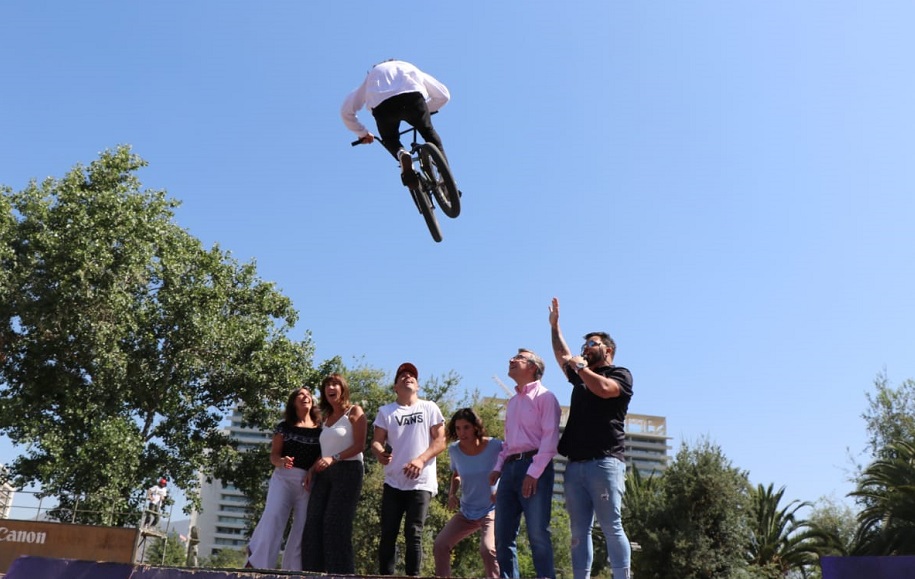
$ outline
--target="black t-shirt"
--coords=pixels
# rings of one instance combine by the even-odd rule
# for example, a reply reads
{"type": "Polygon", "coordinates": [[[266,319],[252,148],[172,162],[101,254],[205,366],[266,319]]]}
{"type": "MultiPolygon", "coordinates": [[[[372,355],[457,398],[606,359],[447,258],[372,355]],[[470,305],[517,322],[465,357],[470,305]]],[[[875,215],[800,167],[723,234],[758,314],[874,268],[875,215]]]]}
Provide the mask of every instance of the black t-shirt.
{"type": "Polygon", "coordinates": [[[572,460],[585,460],[606,457],[613,457],[624,461],[625,435],[625,419],[633,392],[631,372],[623,367],[609,365],[604,367],[593,369],[594,372],[618,382],[621,388],[620,396],[613,398],[602,398],[591,392],[573,369],[567,369],[567,378],[573,386],[569,416],[562,436],[558,445],[558,452],[572,460]]]}
{"type": "Polygon", "coordinates": [[[306,470],[320,457],[320,439],[321,427],[311,428],[288,426],[285,421],[278,424],[273,434],[283,434],[283,444],[281,456],[292,456],[294,460],[294,467],[306,470]]]}

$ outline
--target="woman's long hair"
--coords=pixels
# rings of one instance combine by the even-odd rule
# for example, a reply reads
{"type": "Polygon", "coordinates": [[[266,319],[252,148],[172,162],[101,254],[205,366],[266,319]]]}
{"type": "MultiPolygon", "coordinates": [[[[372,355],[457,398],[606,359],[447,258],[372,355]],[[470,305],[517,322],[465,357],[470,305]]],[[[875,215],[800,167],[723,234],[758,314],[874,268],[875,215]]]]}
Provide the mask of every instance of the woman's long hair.
{"type": "Polygon", "coordinates": [[[340,388],[340,401],[344,412],[351,406],[350,395],[350,390],[347,381],[341,374],[333,373],[323,379],[320,388],[320,409],[325,418],[331,415],[333,411],[333,407],[327,399],[326,394],[326,388],[329,384],[334,383],[338,384],[340,388]]]}

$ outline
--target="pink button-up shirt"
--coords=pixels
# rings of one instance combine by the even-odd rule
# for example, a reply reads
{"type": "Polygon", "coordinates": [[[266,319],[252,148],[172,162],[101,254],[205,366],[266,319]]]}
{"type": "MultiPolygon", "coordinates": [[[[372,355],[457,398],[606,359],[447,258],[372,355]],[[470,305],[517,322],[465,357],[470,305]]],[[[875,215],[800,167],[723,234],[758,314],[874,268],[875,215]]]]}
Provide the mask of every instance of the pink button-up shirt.
{"type": "Polygon", "coordinates": [[[536,478],[540,476],[557,453],[561,408],[555,395],[544,387],[539,380],[514,389],[517,393],[508,401],[505,417],[505,442],[493,469],[501,472],[506,458],[511,455],[534,450],[538,450],[526,474],[536,478]]]}

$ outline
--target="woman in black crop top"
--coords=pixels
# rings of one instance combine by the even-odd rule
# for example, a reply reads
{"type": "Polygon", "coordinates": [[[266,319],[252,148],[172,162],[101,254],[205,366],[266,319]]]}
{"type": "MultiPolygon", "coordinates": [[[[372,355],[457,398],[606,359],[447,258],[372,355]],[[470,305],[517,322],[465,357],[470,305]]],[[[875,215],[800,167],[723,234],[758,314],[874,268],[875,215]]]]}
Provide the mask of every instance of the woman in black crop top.
{"type": "Polygon", "coordinates": [[[320,438],[321,427],[320,416],[311,393],[305,387],[292,391],[287,401],[284,420],[277,425],[272,442],[270,460],[275,468],[270,480],[264,512],[253,533],[248,546],[247,568],[272,569],[276,564],[285,528],[291,512],[293,512],[293,523],[285,546],[281,569],[301,571],[301,540],[306,518],[309,495],[304,486],[306,472],[320,455],[320,438]]]}

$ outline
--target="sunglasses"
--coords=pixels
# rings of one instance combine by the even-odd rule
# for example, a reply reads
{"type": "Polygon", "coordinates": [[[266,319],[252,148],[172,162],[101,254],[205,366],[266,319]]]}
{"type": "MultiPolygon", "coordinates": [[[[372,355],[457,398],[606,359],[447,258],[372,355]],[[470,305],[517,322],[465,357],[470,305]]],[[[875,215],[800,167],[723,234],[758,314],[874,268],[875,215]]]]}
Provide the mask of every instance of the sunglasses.
{"type": "Polygon", "coordinates": [[[588,348],[604,345],[599,341],[595,340],[591,339],[592,340],[588,340],[585,344],[584,343],[581,349],[582,353],[588,348]]]}

